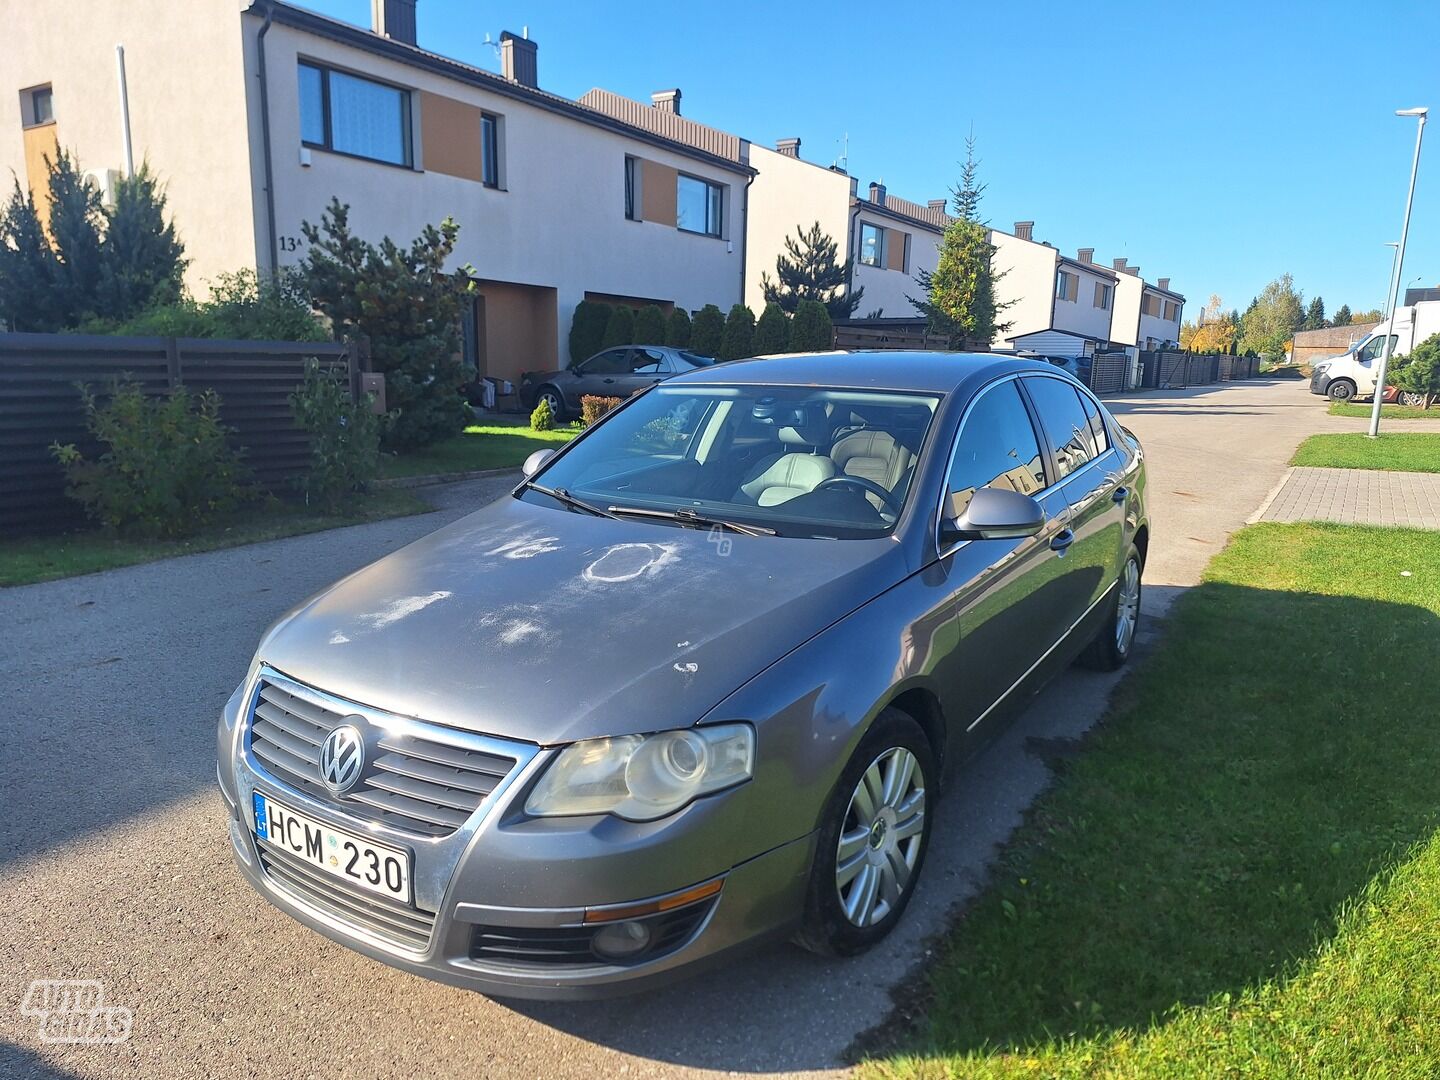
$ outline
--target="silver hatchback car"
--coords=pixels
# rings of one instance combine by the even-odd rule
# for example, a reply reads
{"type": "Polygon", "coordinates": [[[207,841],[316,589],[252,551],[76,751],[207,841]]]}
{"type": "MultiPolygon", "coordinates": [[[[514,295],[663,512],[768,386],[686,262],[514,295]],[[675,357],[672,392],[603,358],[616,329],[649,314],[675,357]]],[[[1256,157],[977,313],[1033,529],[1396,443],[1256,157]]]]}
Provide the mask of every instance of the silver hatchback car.
{"type": "Polygon", "coordinates": [[[264,635],[247,677],[226,705],[218,729],[219,779],[240,871],[268,901],[325,936],[413,973],[503,996],[584,998],[650,985],[761,940],[788,937],[825,954],[853,954],[881,940],[901,918],[919,879],[942,782],[1052,675],[1077,658],[1103,669],[1123,664],[1135,638],[1148,533],[1142,448],[1083,386],[1049,364],[958,354],[855,353],[771,357],[685,373],[638,395],[558,453],[537,452],[513,493],[346,578],[287,613],[264,635]]]}

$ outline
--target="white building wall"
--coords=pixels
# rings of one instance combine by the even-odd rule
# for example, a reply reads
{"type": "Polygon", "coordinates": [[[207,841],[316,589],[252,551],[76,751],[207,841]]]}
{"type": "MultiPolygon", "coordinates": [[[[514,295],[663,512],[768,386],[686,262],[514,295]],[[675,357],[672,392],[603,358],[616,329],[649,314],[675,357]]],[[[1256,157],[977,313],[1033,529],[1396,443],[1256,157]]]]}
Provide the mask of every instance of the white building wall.
{"type": "Polygon", "coordinates": [[[84,170],[124,170],[124,156],[115,45],[124,45],[135,166],[147,161],[164,184],[169,210],[190,261],[186,281],[192,291],[203,294],[205,282],[220,273],[255,266],[256,246],[246,133],[245,71],[242,62],[242,27],[249,25],[237,0],[102,0],[36,3],[25,0],[0,0],[0,150],[0,174],[8,185],[11,174],[26,180],[19,91],[42,83],[52,85],[58,145],[76,154],[84,170]]]}
{"type": "Polygon", "coordinates": [[[909,297],[921,298],[922,291],[916,277],[920,269],[933,271],[938,260],[938,249],[943,235],[928,226],[873,212],[863,200],[857,203],[858,209],[850,233],[850,253],[854,257],[853,280],[855,287],[866,290],[854,315],[860,318],[880,308],[883,318],[913,317],[919,313],[909,297]],[[893,236],[908,234],[909,255],[904,269],[862,264],[859,260],[861,226],[868,223],[888,230],[893,236]]]}
{"type": "Polygon", "coordinates": [[[745,255],[745,302],[757,316],[763,311],[762,274],[775,280],[777,256],[785,252],[784,239],[794,236],[797,227],[807,231],[816,220],[837,246],[837,260],[843,264],[848,255],[847,242],[851,179],[847,175],[766,148],[751,145],[750,165],[758,171],[750,188],[745,255]]]}
{"type": "Polygon", "coordinates": [[[1143,347],[1153,347],[1146,343],[1152,341],[1157,344],[1171,342],[1178,342],[1181,322],[1183,321],[1183,302],[1171,294],[1163,294],[1146,289],[1147,294],[1156,297],[1163,314],[1163,304],[1167,302],[1176,303],[1179,308],[1176,319],[1172,320],[1141,313],[1139,321],[1139,344],[1143,347]]]}
{"type": "Polygon", "coordinates": [[[1113,303],[1113,290],[1111,297],[1111,307],[1099,308],[1094,305],[1096,284],[1112,285],[1116,284],[1110,276],[1094,272],[1074,262],[1065,261],[1057,265],[1057,273],[1062,271],[1074,275],[1078,278],[1075,300],[1055,299],[1053,328],[1097,338],[1103,341],[1109,340],[1113,303]]]}
{"type": "Polygon", "coordinates": [[[303,220],[317,223],[332,194],[351,205],[351,224],[358,236],[377,241],[385,235],[406,243],[426,225],[452,216],[461,228],[453,264],[470,264],[481,278],[557,289],[557,365],[568,362],[565,345],[574,309],[588,291],[667,301],[692,311],[712,302],[725,311],[741,298],[744,175],[505,96],[276,23],[267,38],[277,232],[281,264],[301,261],[307,249],[299,228],[303,220]],[[440,94],[492,112],[503,119],[502,191],[476,181],[311,150],[309,167],[301,166],[297,63],[301,55],[414,89],[440,94]],[[624,159],[628,153],[726,186],[725,236],[718,238],[683,232],[672,225],[625,218],[624,159]]]}
{"type": "Polygon", "coordinates": [[[1049,246],[1019,239],[1015,235],[991,229],[989,242],[997,248],[992,260],[992,269],[996,276],[996,299],[1001,308],[997,316],[997,322],[1010,326],[998,332],[993,345],[1000,348],[1011,338],[1050,329],[1055,288],[1055,277],[1059,253],[1049,246]]]}
{"type": "Polygon", "coordinates": [[[1138,342],[1137,334],[1140,317],[1140,308],[1143,283],[1138,276],[1119,272],[1115,292],[1115,301],[1111,327],[1111,340],[1129,346],[1135,346],[1138,342]]]}

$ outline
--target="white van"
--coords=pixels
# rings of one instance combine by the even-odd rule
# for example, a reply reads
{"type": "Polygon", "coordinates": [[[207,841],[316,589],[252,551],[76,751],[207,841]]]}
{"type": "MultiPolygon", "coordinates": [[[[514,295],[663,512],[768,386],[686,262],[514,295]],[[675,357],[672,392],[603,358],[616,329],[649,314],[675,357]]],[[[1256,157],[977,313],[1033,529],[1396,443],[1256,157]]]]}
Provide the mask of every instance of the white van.
{"type": "Polygon", "coordinates": [[[1386,334],[1391,334],[1393,340],[1391,364],[1399,357],[1406,355],[1415,345],[1440,332],[1440,301],[1425,301],[1397,309],[1394,318],[1381,323],[1367,336],[1354,343],[1347,352],[1318,361],[1314,366],[1310,387],[1311,392],[1340,402],[1373,397],[1376,389],[1374,372],[1384,347],[1386,334]]]}

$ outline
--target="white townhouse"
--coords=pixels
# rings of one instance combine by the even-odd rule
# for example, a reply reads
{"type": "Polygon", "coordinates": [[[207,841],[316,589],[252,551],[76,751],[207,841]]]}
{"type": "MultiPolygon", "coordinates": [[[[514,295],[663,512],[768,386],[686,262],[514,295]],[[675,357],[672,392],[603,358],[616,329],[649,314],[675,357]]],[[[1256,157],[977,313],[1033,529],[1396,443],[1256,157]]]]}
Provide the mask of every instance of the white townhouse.
{"type": "MultiPolygon", "coordinates": [[[[332,195],[351,205],[351,225],[362,238],[408,241],[427,224],[452,216],[461,228],[454,264],[473,266],[478,288],[466,332],[466,357],[478,374],[516,380],[523,371],[561,364],[574,307],[585,298],[695,310],[711,302],[725,310],[744,296],[744,200],[753,172],[739,138],[697,139],[677,111],[661,125],[632,122],[539,89],[537,42],[511,33],[502,34],[499,75],[422,48],[415,39],[415,0],[375,0],[372,26],[355,26],[273,0],[189,0],[111,0],[31,5],[6,0],[8,33],[0,40],[0,71],[10,86],[0,103],[0,161],[44,198],[43,156],[70,148],[103,187],[132,162],[146,160],[165,182],[170,208],[191,260],[187,281],[196,293],[219,272],[294,264],[306,255],[301,222],[317,222],[332,195]]],[[[659,99],[647,112],[666,112],[668,103],[659,99]]]]}

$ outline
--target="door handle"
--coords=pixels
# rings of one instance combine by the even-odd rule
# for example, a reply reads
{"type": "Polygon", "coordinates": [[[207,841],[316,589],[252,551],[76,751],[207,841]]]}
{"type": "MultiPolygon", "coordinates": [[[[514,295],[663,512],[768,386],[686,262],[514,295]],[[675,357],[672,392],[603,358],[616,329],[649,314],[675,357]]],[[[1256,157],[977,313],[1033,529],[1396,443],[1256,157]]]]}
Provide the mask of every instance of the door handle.
{"type": "Polygon", "coordinates": [[[603,382],[608,384],[614,382],[614,379],[611,377],[604,377],[603,382]]]}
{"type": "Polygon", "coordinates": [[[1075,533],[1069,528],[1065,528],[1055,535],[1050,542],[1050,547],[1058,552],[1062,552],[1069,548],[1075,539],[1075,533]]]}
{"type": "Polygon", "coordinates": [[[1112,493],[1111,497],[1113,502],[1122,503],[1128,498],[1129,493],[1128,488],[1119,485],[1112,493]]]}

